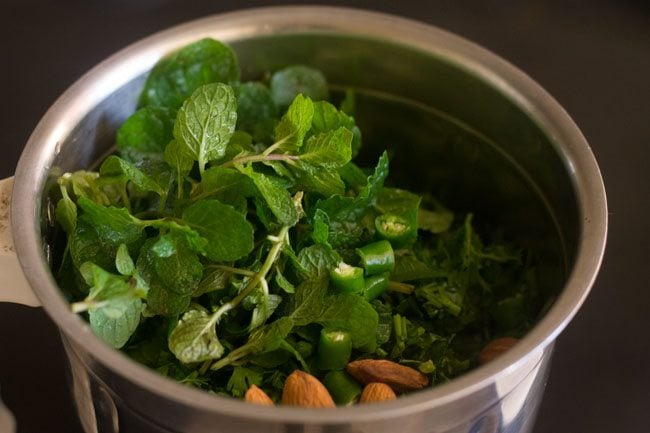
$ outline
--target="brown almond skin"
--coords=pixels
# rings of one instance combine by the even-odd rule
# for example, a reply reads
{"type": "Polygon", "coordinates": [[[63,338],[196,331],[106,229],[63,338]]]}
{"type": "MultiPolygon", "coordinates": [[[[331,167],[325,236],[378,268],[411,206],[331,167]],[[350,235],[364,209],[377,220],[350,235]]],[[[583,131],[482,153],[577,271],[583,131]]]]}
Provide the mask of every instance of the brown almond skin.
{"type": "Polygon", "coordinates": [[[387,401],[394,400],[397,398],[395,393],[390,386],[383,383],[374,382],[366,385],[361,395],[360,399],[360,403],[369,403],[387,401]]]}
{"type": "Polygon", "coordinates": [[[508,350],[512,347],[519,341],[517,338],[509,337],[502,337],[491,341],[482,349],[478,356],[478,360],[480,365],[484,365],[493,360],[508,350]]]}
{"type": "Polygon", "coordinates": [[[334,408],[335,404],[328,391],[322,383],[312,375],[300,370],[296,370],[288,376],[285,382],[281,400],[283,405],[316,408],[334,408]]]}
{"type": "Polygon", "coordinates": [[[260,388],[253,384],[247,391],[245,395],[245,401],[249,403],[267,406],[273,406],[274,404],[270,397],[260,388]]]}
{"type": "Polygon", "coordinates": [[[400,393],[422,389],[429,384],[428,377],[416,370],[388,360],[376,360],[369,359],[350,362],[346,367],[346,371],[357,380],[365,384],[376,382],[384,383],[392,388],[395,392],[400,393]]]}

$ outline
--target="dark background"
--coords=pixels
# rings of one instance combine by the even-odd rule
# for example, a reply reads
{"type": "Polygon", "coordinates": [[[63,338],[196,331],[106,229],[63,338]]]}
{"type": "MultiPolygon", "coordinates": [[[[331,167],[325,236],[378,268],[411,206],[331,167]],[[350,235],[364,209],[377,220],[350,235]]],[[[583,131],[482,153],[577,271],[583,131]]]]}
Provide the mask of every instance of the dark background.
{"type": "MultiPolygon", "coordinates": [[[[590,432],[650,432],[647,419],[650,406],[650,285],[645,271],[648,266],[650,175],[645,170],[650,162],[650,2],[646,1],[384,1],[334,1],[327,3],[380,10],[425,21],[469,38],[509,60],[529,74],[559,100],[586,135],[601,166],[608,193],[610,216],[610,232],[606,256],[600,276],[583,308],[558,340],[551,374],[535,433],[590,432]]],[[[59,94],[96,63],[130,43],[153,32],[187,20],[232,9],[289,2],[268,1],[166,0],[0,0],[0,147],[0,177],[10,176],[31,130],[59,94]]],[[[54,432],[80,433],[67,388],[63,354],[55,327],[42,310],[0,303],[0,381],[3,399],[16,416],[19,433],[54,432]]]]}

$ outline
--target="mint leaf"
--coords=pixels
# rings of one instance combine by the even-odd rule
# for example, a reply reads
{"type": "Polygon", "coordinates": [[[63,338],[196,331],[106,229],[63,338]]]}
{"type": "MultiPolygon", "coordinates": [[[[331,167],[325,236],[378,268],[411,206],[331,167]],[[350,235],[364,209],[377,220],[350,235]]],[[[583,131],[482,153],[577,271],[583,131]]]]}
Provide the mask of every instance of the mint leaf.
{"type": "Polygon", "coordinates": [[[111,346],[115,348],[120,348],[124,346],[135,331],[140,323],[142,308],[142,302],[138,299],[127,299],[117,299],[110,302],[110,306],[102,308],[94,309],[89,311],[89,322],[94,334],[111,346]]]}
{"type": "Polygon", "coordinates": [[[290,317],[296,326],[304,326],[315,322],[323,313],[326,307],[324,301],[328,286],[328,279],[324,277],[306,280],[296,288],[295,295],[293,299],[293,308],[290,317]]]}
{"type": "Polygon", "coordinates": [[[111,178],[122,182],[130,181],[139,189],[146,192],[154,192],[162,197],[166,196],[168,189],[165,189],[154,180],[148,177],[147,175],[130,163],[112,154],[103,162],[100,168],[100,175],[104,178],[111,178]]]}
{"type": "Polygon", "coordinates": [[[243,172],[250,177],[273,214],[282,225],[293,226],[298,222],[298,214],[291,195],[278,178],[255,172],[249,166],[249,170],[243,172]]]}
{"type": "Polygon", "coordinates": [[[223,358],[212,365],[210,370],[218,370],[238,360],[250,355],[258,355],[264,353],[271,352],[280,348],[285,339],[294,327],[294,323],[290,317],[284,316],[271,323],[255,329],[250,335],[248,341],[243,345],[229,353],[223,358]]]}
{"type": "Polygon", "coordinates": [[[195,305],[185,312],[169,336],[168,342],[170,351],[182,362],[186,364],[211,360],[218,359],[224,354],[224,349],[217,336],[215,324],[211,317],[206,310],[198,305],[195,305]]]}
{"type": "Polygon", "coordinates": [[[290,105],[299,94],[303,94],[314,100],[325,100],[329,98],[328,85],[325,76],[318,70],[307,66],[299,65],[290,66],[276,72],[272,75],[270,84],[272,97],[276,105],[281,109],[290,105]]]}
{"type": "Polygon", "coordinates": [[[262,142],[267,143],[271,141],[273,137],[274,128],[277,122],[278,115],[277,110],[270,91],[264,84],[257,82],[251,82],[240,85],[237,91],[237,129],[248,132],[256,142],[262,142]]]}
{"type": "Polygon", "coordinates": [[[340,257],[332,250],[326,246],[321,244],[317,244],[301,249],[298,255],[298,259],[303,271],[306,272],[306,278],[311,279],[317,279],[329,277],[329,271],[340,261],[340,257]]]}
{"type": "Polygon", "coordinates": [[[154,268],[160,283],[166,288],[171,291],[181,295],[185,295],[192,294],[198,286],[202,278],[203,272],[203,267],[196,253],[190,250],[184,237],[175,233],[170,233],[160,237],[151,247],[154,254],[153,259],[154,268]]]}
{"type": "Polygon", "coordinates": [[[191,295],[178,293],[168,287],[172,282],[159,275],[156,262],[160,259],[154,250],[154,247],[158,241],[157,239],[148,239],[141,249],[136,264],[137,273],[149,288],[146,299],[148,308],[154,313],[160,315],[170,317],[183,313],[189,306],[191,299],[191,295]]]}
{"type": "Polygon", "coordinates": [[[67,234],[70,235],[74,232],[77,221],[77,208],[74,202],[71,200],[65,187],[61,187],[62,197],[57,203],[55,213],[56,219],[67,234]]]}
{"type": "Polygon", "coordinates": [[[83,213],[81,218],[92,225],[97,231],[98,235],[104,240],[117,246],[122,243],[128,244],[140,239],[142,234],[143,224],[140,220],[132,216],[126,209],[109,206],[110,207],[99,205],[84,197],[80,197],[77,202],[83,213]]]}
{"type": "Polygon", "coordinates": [[[125,276],[129,276],[133,274],[135,270],[135,266],[133,261],[130,256],[126,244],[120,244],[116,253],[115,266],[117,270],[120,274],[125,276]]]}
{"type": "Polygon", "coordinates": [[[417,258],[411,250],[408,250],[407,252],[395,255],[395,267],[390,276],[392,281],[396,281],[400,282],[407,281],[411,281],[436,277],[437,275],[432,268],[417,258]]]}
{"type": "Polygon", "coordinates": [[[222,158],[225,154],[227,145],[234,131],[237,117],[236,110],[236,99],[230,86],[220,83],[200,86],[183,104],[182,108],[179,110],[173,132],[174,137],[179,145],[178,149],[182,154],[182,158],[198,161],[201,173],[203,173],[206,164],[210,161],[222,158]]]}
{"type": "Polygon", "coordinates": [[[111,242],[107,242],[98,235],[97,230],[89,223],[80,218],[69,238],[68,244],[73,263],[76,268],[80,268],[85,262],[92,261],[102,268],[109,269],[113,268],[114,264],[114,259],[118,246],[111,242]]]}
{"type": "Polygon", "coordinates": [[[211,261],[233,261],[246,256],[253,248],[253,227],[242,214],[237,211],[231,206],[225,205],[215,200],[203,200],[192,205],[183,212],[183,220],[192,228],[208,241],[205,250],[205,254],[211,261]]]}
{"type": "Polygon", "coordinates": [[[219,167],[211,167],[205,171],[202,177],[200,187],[200,192],[194,199],[198,198],[213,197],[219,199],[222,203],[231,204],[235,203],[239,198],[254,196],[257,192],[256,187],[247,176],[234,169],[219,167]]]}
{"type": "Polygon", "coordinates": [[[132,163],[145,159],[160,159],[165,147],[172,138],[173,127],[176,116],[176,110],[172,108],[160,107],[145,107],[138,110],[126,120],[118,130],[116,136],[117,149],[123,159],[132,163]]]}
{"type": "Polygon", "coordinates": [[[194,160],[192,156],[188,156],[183,144],[173,139],[165,148],[164,157],[165,162],[173,168],[177,184],[177,188],[182,189],[183,185],[183,180],[190,172],[194,164],[194,160]]]}
{"type": "Polygon", "coordinates": [[[353,135],[348,129],[341,127],[332,131],[320,133],[309,138],[301,149],[299,159],[311,165],[326,168],[337,168],[346,164],[351,158],[351,143],[353,135]]]}
{"type": "Polygon", "coordinates": [[[314,242],[318,244],[329,245],[328,241],[329,233],[329,227],[330,223],[328,215],[323,211],[321,209],[317,209],[314,215],[312,223],[313,229],[311,236],[314,242]]]}
{"type": "Polygon", "coordinates": [[[145,106],[160,106],[176,108],[180,107],[185,99],[201,86],[207,84],[217,82],[227,83],[239,81],[239,70],[236,56],[230,47],[218,41],[206,38],[186,46],[167,57],[160,60],[149,74],[140,98],[140,105],[145,106]]]}
{"type": "Polygon", "coordinates": [[[283,115],[275,129],[275,141],[281,143],[280,148],[286,150],[294,150],[302,146],[304,138],[311,127],[314,110],[313,103],[311,99],[300,94],[295,97],[288,108],[286,113],[283,115]]]}
{"type": "Polygon", "coordinates": [[[353,158],[357,154],[361,146],[361,131],[357,126],[354,118],[348,115],[343,111],[337,110],[335,106],[326,101],[318,101],[314,103],[314,112],[311,129],[310,133],[315,134],[333,131],[339,128],[343,127],[352,132],[353,136],[351,143],[351,150],[353,158]]]}
{"type": "Polygon", "coordinates": [[[198,297],[204,294],[225,289],[230,282],[232,275],[230,272],[220,269],[212,269],[204,271],[203,277],[197,288],[192,295],[194,297],[198,297]]]}
{"type": "Polygon", "coordinates": [[[302,161],[297,161],[295,165],[291,167],[291,172],[296,182],[296,187],[300,190],[307,192],[312,192],[320,194],[326,197],[337,195],[341,195],[345,193],[345,185],[336,170],[329,169],[311,165],[302,161]]]}

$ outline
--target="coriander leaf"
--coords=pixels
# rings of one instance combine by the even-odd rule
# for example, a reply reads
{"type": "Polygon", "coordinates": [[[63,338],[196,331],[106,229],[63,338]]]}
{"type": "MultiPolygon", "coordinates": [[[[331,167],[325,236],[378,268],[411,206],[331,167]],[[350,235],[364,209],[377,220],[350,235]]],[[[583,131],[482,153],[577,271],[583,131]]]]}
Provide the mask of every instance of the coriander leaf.
{"type": "Polygon", "coordinates": [[[212,261],[233,261],[244,257],[253,250],[253,227],[242,214],[237,211],[231,206],[225,205],[216,200],[202,200],[185,209],[182,217],[185,223],[195,230],[209,242],[205,247],[205,255],[212,261]]]}
{"type": "Polygon", "coordinates": [[[268,142],[272,139],[274,128],[277,122],[278,113],[270,91],[264,84],[257,82],[249,82],[239,86],[237,93],[237,129],[247,131],[256,142],[268,142]]]}
{"type": "Polygon", "coordinates": [[[114,155],[111,155],[103,162],[100,168],[100,175],[105,178],[112,178],[127,181],[131,181],[138,189],[148,192],[154,192],[163,197],[167,195],[167,190],[163,189],[156,181],[150,178],[132,164],[114,155]]]}
{"type": "Polygon", "coordinates": [[[123,243],[128,245],[141,240],[144,226],[142,221],[134,217],[124,208],[108,207],[97,204],[90,200],[84,197],[80,197],[77,203],[84,213],[80,217],[94,227],[98,235],[103,241],[116,247],[123,243]]]}
{"type": "Polygon", "coordinates": [[[314,100],[325,100],[329,98],[328,85],[325,76],[318,70],[307,66],[299,65],[290,66],[276,72],[272,75],[270,84],[272,97],[277,106],[282,109],[290,105],[299,94],[303,94],[314,100]]]}
{"type": "Polygon", "coordinates": [[[68,235],[72,235],[75,230],[77,222],[77,208],[74,202],[71,200],[65,187],[61,187],[62,197],[57,203],[55,214],[57,221],[68,235]]]}
{"type": "Polygon", "coordinates": [[[313,103],[311,99],[300,94],[296,96],[284,115],[283,115],[275,129],[275,137],[276,143],[281,143],[280,148],[286,150],[294,150],[302,146],[305,136],[311,127],[314,112],[313,103]]]}
{"type": "Polygon", "coordinates": [[[115,348],[121,348],[129,339],[139,325],[142,309],[142,303],[140,299],[117,299],[110,302],[110,307],[94,309],[89,311],[89,322],[94,334],[100,338],[105,342],[115,348]],[[107,313],[111,308],[112,314],[107,313]],[[121,314],[114,314],[117,310],[121,314]]]}
{"type": "Polygon", "coordinates": [[[128,276],[133,274],[135,270],[135,266],[129,254],[126,244],[120,244],[117,250],[115,264],[115,266],[119,273],[123,275],[128,276]]]}
{"type": "Polygon", "coordinates": [[[185,99],[201,86],[209,83],[220,82],[225,83],[239,81],[239,69],[235,54],[229,46],[215,40],[206,38],[186,46],[167,57],[160,60],[154,67],[147,79],[139,101],[142,106],[162,106],[176,108],[180,107],[185,99]]]}
{"type": "Polygon", "coordinates": [[[251,385],[261,386],[263,379],[263,373],[260,369],[248,368],[250,367],[235,366],[232,374],[225,388],[235,397],[243,397],[251,385]]]}
{"type": "Polygon", "coordinates": [[[194,305],[185,313],[169,336],[168,341],[170,351],[175,355],[177,359],[186,364],[211,360],[218,359],[224,354],[224,349],[217,336],[215,324],[210,314],[205,309],[198,305],[194,305]]]}
{"type": "Polygon", "coordinates": [[[123,159],[132,163],[145,159],[160,159],[165,147],[172,138],[172,132],[174,123],[176,116],[176,110],[172,108],[160,107],[145,107],[138,110],[126,120],[118,130],[116,136],[116,142],[118,151],[123,159]]]}
{"type": "Polygon", "coordinates": [[[418,227],[420,229],[428,231],[432,233],[437,234],[447,231],[452,225],[454,218],[454,214],[450,211],[441,207],[433,211],[425,209],[419,209],[417,217],[418,227]]]}
{"type": "Polygon", "coordinates": [[[309,138],[301,149],[299,156],[300,160],[304,161],[312,165],[327,168],[337,168],[346,164],[351,158],[351,147],[352,133],[347,129],[342,127],[331,131],[320,133],[309,138]]]}
{"type": "Polygon", "coordinates": [[[361,146],[361,131],[356,125],[354,118],[341,111],[337,110],[335,106],[326,101],[318,101],[314,103],[314,114],[310,133],[315,134],[333,131],[342,127],[346,128],[353,133],[353,137],[351,143],[351,147],[352,157],[357,154],[361,146]]]}
{"type": "Polygon", "coordinates": [[[153,261],[154,268],[161,284],[169,290],[182,295],[192,294],[199,284],[203,274],[203,267],[196,253],[191,251],[184,237],[178,234],[172,232],[161,236],[152,246],[152,250],[154,254],[153,261]]]}
{"type": "Polygon", "coordinates": [[[184,103],[178,113],[173,132],[174,137],[180,145],[180,149],[185,158],[198,161],[200,173],[203,173],[206,164],[210,161],[222,158],[225,154],[227,145],[234,131],[237,117],[236,108],[236,99],[230,86],[220,83],[214,83],[199,87],[184,103]]]}
{"type": "Polygon", "coordinates": [[[428,311],[444,310],[457,317],[461,312],[463,305],[463,294],[457,287],[444,283],[438,282],[434,282],[417,288],[414,293],[416,297],[423,303],[423,307],[428,311]]]}
{"type": "Polygon", "coordinates": [[[320,244],[314,244],[299,251],[298,258],[299,262],[302,268],[306,273],[306,278],[312,279],[328,278],[330,270],[340,261],[340,258],[336,252],[324,245],[320,244]]]}
{"type": "Polygon", "coordinates": [[[365,299],[360,296],[346,293],[326,297],[324,303],[325,307],[322,312],[314,321],[322,325],[327,328],[343,330],[350,334],[354,348],[374,347],[376,344],[376,338],[378,323],[378,314],[374,309],[365,299]]]}
{"type": "Polygon", "coordinates": [[[258,173],[253,171],[251,166],[243,172],[250,177],[268,206],[274,215],[282,225],[293,226],[298,222],[298,214],[291,195],[278,178],[258,173]]]}

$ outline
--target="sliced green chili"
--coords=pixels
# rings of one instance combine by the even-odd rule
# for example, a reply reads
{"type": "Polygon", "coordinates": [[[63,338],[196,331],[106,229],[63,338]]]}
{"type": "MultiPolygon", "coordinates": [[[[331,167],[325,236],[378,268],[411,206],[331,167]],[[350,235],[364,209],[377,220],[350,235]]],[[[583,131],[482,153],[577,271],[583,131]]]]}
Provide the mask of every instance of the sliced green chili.
{"type": "Polygon", "coordinates": [[[400,216],[392,214],[384,214],[375,218],[375,226],[377,234],[380,238],[389,241],[394,247],[398,248],[403,246],[414,240],[417,234],[417,227],[412,226],[406,219],[400,216]]]}
{"type": "Polygon", "coordinates": [[[329,372],[323,379],[323,383],[328,390],[333,399],[337,405],[342,405],[346,406],[351,405],[357,402],[362,392],[362,388],[359,383],[344,371],[340,370],[329,372]]]}
{"type": "Polygon", "coordinates": [[[371,301],[379,296],[384,293],[387,289],[389,285],[389,273],[387,272],[381,274],[370,276],[365,280],[365,287],[363,293],[364,298],[369,301],[371,301]]]}
{"type": "Polygon", "coordinates": [[[364,269],[348,265],[344,262],[340,262],[337,267],[330,272],[330,281],[336,290],[343,293],[361,293],[363,290],[365,285],[364,278],[364,269]]]}
{"type": "Polygon", "coordinates": [[[395,265],[395,261],[393,249],[389,241],[383,240],[369,244],[356,250],[361,259],[361,262],[365,270],[366,275],[374,275],[392,271],[395,265]]]}
{"type": "Polygon", "coordinates": [[[322,329],[318,343],[317,356],[316,360],[318,368],[322,370],[342,370],[347,364],[351,355],[352,345],[352,341],[348,332],[322,329]]]}

